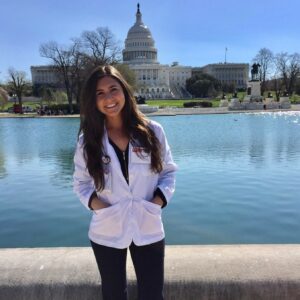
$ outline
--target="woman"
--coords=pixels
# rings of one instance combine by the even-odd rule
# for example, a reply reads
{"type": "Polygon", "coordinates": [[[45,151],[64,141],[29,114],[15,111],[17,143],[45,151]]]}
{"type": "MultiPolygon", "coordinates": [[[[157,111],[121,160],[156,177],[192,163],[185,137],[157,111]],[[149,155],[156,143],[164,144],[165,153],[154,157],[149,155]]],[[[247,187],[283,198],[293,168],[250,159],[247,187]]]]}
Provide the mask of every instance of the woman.
{"type": "Polygon", "coordinates": [[[163,300],[164,240],[165,235],[161,218],[161,208],[166,206],[174,192],[175,186],[175,172],[176,168],[162,127],[156,122],[146,119],[138,110],[130,87],[119,72],[113,66],[103,66],[95,69],[88,78],[83,92],[81,108],[81,121],[77,146],[74,161],[75,166],[74,179],[74,190],[85,207],[93,212],[89,230],[89,236],[101,276],[103,299],[119,300],[127,299],[126,266],[127,247],[129,248],[137,277],[138,295],[139,299],[163,300]]]}

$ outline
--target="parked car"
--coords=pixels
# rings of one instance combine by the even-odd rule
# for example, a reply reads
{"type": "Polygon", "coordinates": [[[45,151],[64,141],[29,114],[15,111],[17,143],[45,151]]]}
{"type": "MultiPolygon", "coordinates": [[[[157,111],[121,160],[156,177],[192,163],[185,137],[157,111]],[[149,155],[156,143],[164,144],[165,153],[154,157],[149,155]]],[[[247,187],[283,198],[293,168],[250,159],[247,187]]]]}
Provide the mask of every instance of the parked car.
{"type": "Polygon", "coordinates": [[[32,107],[27,106],[23,106],[23,113],[27,113],[35,111],[31,108],[32,107]]]}
{"type": "MultiPolygon", "coordinates": [[[[20,107],[20,105],[18,104],[14,104],[13,106],[8,108],[7,111],[9,113],[19,113],[21,112],[20,107]]],[[[23,113],[27,113],[34,112],[34,109],[30,108],[32,107],[26,106],[22,106],[22,111],[23,113]]]]}

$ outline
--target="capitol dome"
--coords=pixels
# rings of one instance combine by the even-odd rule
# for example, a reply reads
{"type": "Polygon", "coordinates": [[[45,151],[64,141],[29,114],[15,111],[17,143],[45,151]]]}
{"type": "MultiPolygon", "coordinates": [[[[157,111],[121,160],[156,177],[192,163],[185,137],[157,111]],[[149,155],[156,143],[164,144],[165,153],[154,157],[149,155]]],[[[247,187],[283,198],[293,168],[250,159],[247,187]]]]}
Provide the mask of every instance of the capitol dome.
{"type": "Polygon", "coordinates": [[[139,4],[137,6],[136,21],[134,25],[129,29],[125,43],[125,48],[123,51],[123,62],[130,64],[146,64],[157,63],[157,50],[155,47],[155,43],[151,33],[149,29],[143,22],[139,4]]]}

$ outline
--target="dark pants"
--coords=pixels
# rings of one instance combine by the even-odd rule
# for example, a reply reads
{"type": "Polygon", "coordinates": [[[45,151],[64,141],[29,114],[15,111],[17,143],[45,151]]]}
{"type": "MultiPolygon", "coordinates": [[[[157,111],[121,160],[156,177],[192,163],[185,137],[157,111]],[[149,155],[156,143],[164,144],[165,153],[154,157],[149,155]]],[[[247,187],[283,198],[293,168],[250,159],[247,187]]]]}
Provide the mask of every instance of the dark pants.
{"type": "MultiPolygon", "coordinates": [[[[164,267],[164,255],[165,241],[163,240],[155,243],[143,246],[136,246],[133,242],[129,248],[137,277],[138,297],[139,300],[163,300],[164,267]]],[[[127,300],[126,260],[127,254],[127,249],[119,249],[103,246],[90,241],[92,246],[100,273],[102,282],[102,291],[104,300],[127,300]]]]}

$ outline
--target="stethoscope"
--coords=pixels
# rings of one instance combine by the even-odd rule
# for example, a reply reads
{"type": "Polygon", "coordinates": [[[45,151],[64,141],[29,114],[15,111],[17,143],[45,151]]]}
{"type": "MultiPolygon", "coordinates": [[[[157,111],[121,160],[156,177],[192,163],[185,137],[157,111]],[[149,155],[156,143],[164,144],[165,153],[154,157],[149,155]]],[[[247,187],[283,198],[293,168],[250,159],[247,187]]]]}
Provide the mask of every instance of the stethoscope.
{"type": "Polygon", "coordinates": [[[104,151],[103,155],[101,159],[104,165],[104,170],[103,170],[105,174],[109,174],[110,173],[110,169],[109,165],[111,161],[111,159],[109,155],[106,153],[108,153],[107,151],[106,144],[104,144],[104,151]]]}
{"type": "Polygon", "coordinates": [[[102,162],[106,165],[108,165],[111,161],[111,160],[110,156],[107,155],[103,155],[102,158],[102,162]]]}
{"type": "Polygon", "coordinates": [[[106,133],[104,145],[103,144],[104,148],[104,153],[102,157],[102,161],[103,163],[106,167],[107,168],[109,163],[111,162],[111,158],[110,157],[107,153],[108,153],[106,143],[108,142],[108,138],[107,133],[106,133]]]}

